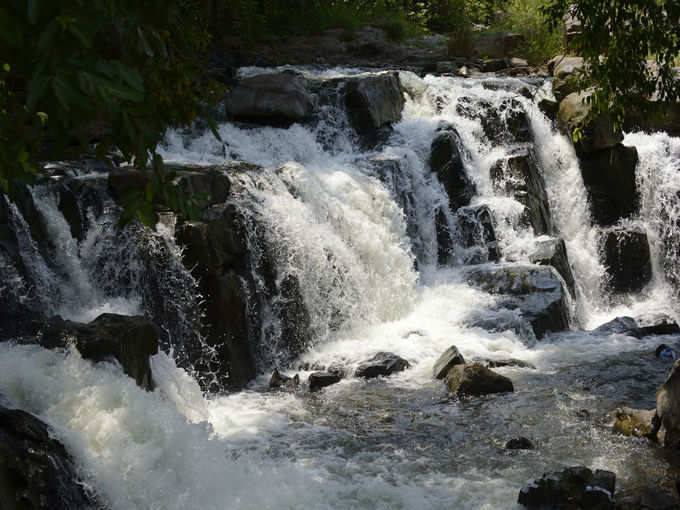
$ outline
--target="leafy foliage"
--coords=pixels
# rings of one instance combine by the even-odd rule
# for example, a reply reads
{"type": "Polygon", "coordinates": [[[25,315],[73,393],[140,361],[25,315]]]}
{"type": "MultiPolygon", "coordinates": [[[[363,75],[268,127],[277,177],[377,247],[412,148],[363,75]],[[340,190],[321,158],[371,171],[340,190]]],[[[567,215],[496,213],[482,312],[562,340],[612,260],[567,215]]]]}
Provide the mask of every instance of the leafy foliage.
{"type": "Polygon", "coordinates": [[[93,139],[97,141],[97,154],[103,157],[116,147],[126,159],[143,168],[151,161],[155,187],[140,191],[130,202],[132,210],[145,223],[154,223],[156,219],[150,204],[154,193],[161,193],[167,180],[160,159],[153,156],[157,144],[168,126],[188,124],[216,90],[203,75],[200,56],[209,41],[209,34],[196,23],[187,22],[187,11],[181,0],[8,0],[0,6],[0,63],[3,67],[0,77],[0,187],[11,194],[14,180],[30,181],[35,175],[40,157],[61,158],[75,145],[82,150],[93,139]]]}
{"type": "Polygon", "coordinates": [[[579,90],[585,90],[592,87],[592,93],[587,96],[592,107],[588,121],[603,112],[609,112],[619,129],[622,125],[628,109],[643,108],[649,98],[664,101],[677,101],[680,97],[680,83],[673,69],[674,61],[680,53],[680,3],[675,0],[621,0],[614,2],[603,2],[595,0],[550,0],[544,10],[554,26],[563,23],[564,16],[568,14],[581,22],[581,34],[571,42],[571,49],[584,57],[586,65],[578,80],[579,90]]]}

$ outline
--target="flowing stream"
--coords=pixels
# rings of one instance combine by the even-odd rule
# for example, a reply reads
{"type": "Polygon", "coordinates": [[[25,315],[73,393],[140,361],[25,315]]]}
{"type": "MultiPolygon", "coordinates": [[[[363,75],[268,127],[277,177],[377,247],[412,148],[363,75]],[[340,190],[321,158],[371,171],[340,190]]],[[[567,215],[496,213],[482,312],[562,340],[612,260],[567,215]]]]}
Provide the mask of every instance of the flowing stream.
{"type": "MultiPolygon", "coordinates": [[[[654,357],[654,348],[663,341],[680,348],[679,337],[597,336],[586,331],[618,316],[663,311],[678,320],[680,310],[671,284],[680,267],[672,226],[680,217],[680,141],[665,135],[628,134],[623,143],[639,148],[637,176],[642,198],[639,216],[627,221],[646,229],[653,260],[653,281],[638,295],[614,298],[601,289],[605,271],[598,254],[599,228],[592,225],[584,186],[573,146],[520,90],[535,91],[542,83],[512,79],[461,79],[400,73],[408,95],[402,119],[379,149],[361,149],[342,108],[331,100],[319,102],[313,123],[285,128],[249,127],[228,123],[220,124],[221,143],[209,133],[168,132],[162,151],[166,161],[209,165],[237,159],[265,167],[239,174],[232,201],[264,234],[249,233],[249,243],[264,242],[275,250],[278,274],[296,276],[310,320],[312,345],[293,362],[283,363],[275,316],[265,318],[266,344],[260,362],[261,374],[246,391],[205,396],[182,359],[183,341],[191,335],[200,301],[192,275],[182,268],[170,221],[153,232],[130,228],[122,239],[115,231],[116,212],[110,203],[91,222],[81,240],[75,239],[59,209],[50,183],[33,188],[33,199],[48,221],[46,227],[55,254],[49,263],[28,234],[23,237],[22,256],[34,283],[23,282],[6,259],[0,259],[0,275],[14,291],[67,319],[89,321],[104,311],[165,317],[166,351],[152,358],[155,392],[144,392],[115,365],[85,362],[74,349],[66,353],[0,342],[0,392],[9,403],[44,418],[76,457],[83,476],[109,509],[375,509],[514,508],[519,488],[542,473],[577,464],[616,471],[620,487],[654,482],[665,462],[642,440],[612,435],[607,414],[617,406],[651,408],[670,365],[654,357]],[[430,144],[443,122],[455,125],[463,141],[465,170],[478,189],[471,205],[487,205],[494,215],[501,263],[526,262],[540,237],[521,221],[522,204],[495,190],[488,176],[492,165],[517,150],[517,142],[490,143],[475,113],[482,103],[499,112],[507,104],[526,113],[543,173],[556,234],[564,239],[577,287],[570,301],[572,330],[537,340],[523,331],[490,332],[470,325],[470,318],[493,308],[500,298],[466,285],[462,275],[476,254],[458,243],[451,264],[437,265],[437,212],[449,201],[429,166],[430,144]],[[537,367],[495,369],[513,380],[516,393],[457,400],[432,375],[433,362],[452,344],[467,358],[520,359],[537,367]],[[272,368],[306,379],[306,367],[339,363],[351,368],[380,351],[391,351],[409,360],[412,368],[388,378],[367,381],[349,377],[319,393],[267,391],[272,368]],[[509,454],[503,443],[517,436],[530,437],[538,449],[509,454]],[[389,180],[381,170],[388,163],[399,168],[389,180]],[[153,292],[172,297],[160,305],[153,292]],[[153,279],[148,267],[163,267],[153,279]],[[164,282],[154,292],[148,281],[164,282]]],[[[336,78],[359,70],[337,69],[321,73],[303,70],[311,80],[336,78]]],[[[455,233],[455,216],[446,211],[446,220],[455,233]]],[[[25,219],[13,208],[17,230],[25,219]]]]}

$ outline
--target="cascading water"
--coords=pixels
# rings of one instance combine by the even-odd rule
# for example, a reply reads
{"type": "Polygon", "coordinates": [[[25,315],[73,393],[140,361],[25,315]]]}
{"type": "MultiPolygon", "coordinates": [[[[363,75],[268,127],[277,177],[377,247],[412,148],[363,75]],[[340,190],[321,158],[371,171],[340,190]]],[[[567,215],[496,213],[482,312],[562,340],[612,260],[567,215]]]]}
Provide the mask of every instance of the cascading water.
{"type": "MultiPolygon", "coordinates": [[[[233,175],[231,201],[245,218],[253,271],[258,272],[260,256],[275,266],[278,283],[293,277],[309,317],[310,343],[295,362],[280,354],[283,344],[277,296],[270,296],[262,326],[260,369],[342,364],[349,370],[379,351],[392,351],[409,360],[412,368],[387,379],[366,381],[350,377],[318,394],[267,392],[264,374],[244,392],[209,397],[202,394],[196,382],[165,353],[152,358],[156,392],[143,392],[114,366],[86,363],[74,350],[66,355],[30,346],[0,344],[0,390],[11,402],[47,420],[78,459],[86,482],[95,486],[109,509],[367,508],[513,508],[520,487],[541,473],[576,464],[613,470],[628,487],[649,482],[659,464],[643,441],[611,435],[603,415],[618,405],[653,407],[653,395],[669,368],[650,355],[659,339],[635,339],[622,335],[598,336],[579,331],[554,334],[535,344],[520,329],[492,332],[470,325],[470,318],[489,310],[513,316],[498,297],[464,283],[465,265],[480,256],[461,244],[457,213],[448,212],[445,190],[429,167],[430,145],[442,124],[455,126],[462,140],[463,164],[477,191],[471,206],[487,206],[494,215],[501,264],[529,261],[536,243],[553,235],[564,238],[576,282],[574,322],[593,327],[613,316],[649,310],[677,315],[664,274],[677,269],[677,240],[668,222],[677,220],[679,144],[663,135],[628,135],[624,143],[636,145],[641,155],[638,176],[643,202],[638,220],[649,231],[655,260],[654,279],[642,295],[613,302],[600,287],[605,271],[598,254],[599,229],[591,224],[586,194],[572,146],[520,91],[534,92],[536,84],[513,79],[467,80],[400,73],[409,98],[391,137],[376,149],[360,149],[344,113],[323,81],[358,73],[349,69],[307,74],[319,87],[316,119],[308,125],[285,128],[244,127],[229,122],[218,126],[223,144],[209,134],[168,133],[162,155],[179,163],[216,164],[232,158],[263,166],[233,175]],[[526,113],[549,200],[553,226],[538,236],[523,217],[524,206],[490,179],[492,168],[526,149],[529,142],[485,130],[482,114],[499,111],[501,126],[511,122],[518,111],[526,113]],[[456,401],[430,373],[436,358],[454,343],[466,358],[517,359],[534,364],[537,369],[499,368],[514,381],[515,394],[456,401]],[[451,264],[438,265],[438,212],[442,209],[454,243],[451,264]],[[531,436],[538,451],[509,456],[501,446],[508,438],[531,436]],[[645,374],[644,378],[630,378],[631,369],[645,374]]],[[[52,270],[35,265],[44,259],[27,235],[22,257],[50,290],[68,286],[76,293],[65,300],[46,300],[51,311],[77,317],[119,297],[154,316],[145,296],[120,290],[140,288],[139,270],[121,278],[106,262],[121,262],[105,220],[97,219],[79,244],[70,236],[50,193],[33,192],[38,206],[53,216],[48,228],[61,250],[52,270]]],[[[178,270],[156,276],[158,281],[178,280],[170,288],[196,290],[189,275],[178,270]]],[[[169,235],[155,234],[154,241],[179,259],[169,235]]],[[[184,304],[154,315],[168,318],[190,308],[184,304]]],[[[137,254],[126,261],[131,268],[145,259],[137,254]]],[[[0,273],[12,276],[11,268],[0,259],[0,273]]],[[[180,304],[186,294],[167,301],[180,304]]]]}

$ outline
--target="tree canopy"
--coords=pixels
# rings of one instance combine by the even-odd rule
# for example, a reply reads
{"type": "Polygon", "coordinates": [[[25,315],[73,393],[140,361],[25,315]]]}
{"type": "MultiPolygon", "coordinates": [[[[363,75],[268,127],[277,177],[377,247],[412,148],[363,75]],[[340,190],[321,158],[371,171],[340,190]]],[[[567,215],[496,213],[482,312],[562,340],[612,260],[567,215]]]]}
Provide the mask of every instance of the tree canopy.
{"type": "Polygon", "coordinates": [[[544,12],[554,25],[563,23],[565,15],[569,15],[580,23],[580,33],[570,44],[570,51],[584,57],[584,69],[578,80],[579,90],[592,89],[587,100],[592,104],[591,117],[603,112],[610,112],[617,126],[621,128],[627,111],[642,108],[651,100],[662,102],[677,101],[680,97],[680,83],[674,65],[680,53],[680,3],[676,0],[618,0],[614,1],[588,0],[548,0],[544,12]]]}

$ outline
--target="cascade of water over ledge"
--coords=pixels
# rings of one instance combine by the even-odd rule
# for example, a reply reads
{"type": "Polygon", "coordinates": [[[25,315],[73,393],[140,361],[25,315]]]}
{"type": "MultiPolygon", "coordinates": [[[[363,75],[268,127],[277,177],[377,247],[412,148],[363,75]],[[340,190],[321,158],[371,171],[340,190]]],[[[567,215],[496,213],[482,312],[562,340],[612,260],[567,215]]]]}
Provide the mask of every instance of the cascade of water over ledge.
{"type": "MultiPolygon", "coordinates": [[[[169,132],[161,151],[167,162],[204,166],[248,162],[230,175],[228,206],[242,221],[247,252],[238,277],[249,299],[249,334],[257,376],[245,391],[207,395],[198,383],[200,368],[187,353],[201,343],[202,302],[193,268],[184,268],[172,217],[153,232],[139,227],[116,231],[118,211],[95,171],[76,171],[70,189],[97,190],[74,194],[83,219],[80,232],[67,217],[60,179],[33,186],[30,199],[43,219],[43,240],[33,238],[37,226],[14,205],[6,206],[21,249],[17,259],[0,250],[1,291],[50,314],[85,323],[104,311],[151,316],[165,330],[164,351],[151,360],[156,391],[144,392],[114,366],[90,364],[74,350],[66,354],[34,346],[0,343],[0,392],[10,403],[41,416],[75,456],[85,481],[96,488],[107,508],[219,509],[262,508],[513,508],[519,488],[540,473],[575,464],[613,470],[629,487],[648,482],[660,460],[644,453],[644,442],[611,435],[604,415],[616,406],[654,407],[653,394],[668,370],[650,355],[659,339],[584,332],[618,316],[660,311],[677,319],[678,238],[680,143],[667,135],[629,134],[623,142],[639,150],[640,213],[623,223],[645,229],[650,241],[653,277],[640,293],[614,296],[603,285],[607,272],[599,254],[603,227],[594,226],[574,147],[541,112],[531,99],[543,82],[517,79],[460,79],[399,73],[407,98],[400,121],[375,143],[367,144],[352,129],[342,98],[345,77],[374,75],[346,69],[317,72],[304,70],[314,92],[314,116],[308,123],[274,128],[225,121],[218,126],[222,142],[199,130],[169,132]],[[537,264],[539,247],[563,239],[570,270],[550,273],[563,287],[566,331],[542,330],[517,309],[518,297],[474,283],[474,277],[537,264]],[[515,394],[456,401],[432,375],[432,366],[442,352],[454,343],[466,359],[519,360],[536,368],[508,367],[497,370],[514,381],[515,394]],[[349,377],[319,393],[267,391],[272,369],[304,377],[317,367],[339,364],[351,375],[360,362],[383,350],[407,358],[412,368],[375,382],[349,377]],[[464,207],[451,207],[446,185],[431,168],[432,143],[441,133],[454,132],[461,163],[474,191],[464,207]],[[535,188],[518,181],[513,169],[535,168],[544,185],[546,210],[535,188]],[[503,450],[505,440],[519,436],[531,437],[539,450],[514,456],[503,450]],[[632,379],[631,369],[646,376],[632,379]]],[[[539,311],[550,295],[536,291],[520,298],[539,311]]],[[[243,71],[251,76],[270,71],[254,68],[243,71]]]]}

